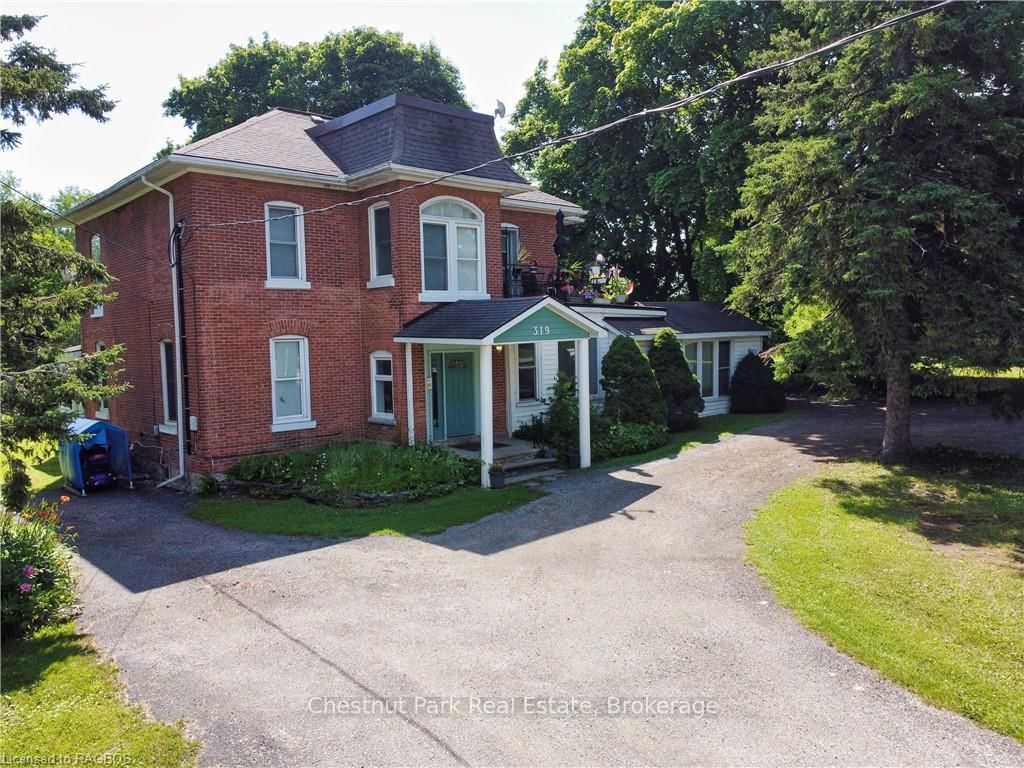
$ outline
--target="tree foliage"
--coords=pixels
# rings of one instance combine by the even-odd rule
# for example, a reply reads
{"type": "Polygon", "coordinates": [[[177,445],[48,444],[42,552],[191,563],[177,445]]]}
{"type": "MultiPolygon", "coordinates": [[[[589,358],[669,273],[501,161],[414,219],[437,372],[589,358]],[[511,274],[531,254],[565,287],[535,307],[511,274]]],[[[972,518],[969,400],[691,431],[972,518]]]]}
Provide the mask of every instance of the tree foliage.
{"type": "Polygon", "coordinates": [[[687,364],[682,347],[675,332],[665,327],[658,332],[653,340],[649,360],[665,400],[669,430],[675,432],[695,428],[700,420],[698,414],[704,410],[704,403],[700,390],[700,385],[687,364]]]}
{"type": "MultiPolygon", "coordinates": [[[[854,355],[859,369],[883,377],[887,386],[887,415],[882,457],[897,461],[910,450],[909,416],[910,366],[921,358],[997,367],[1019,362],[1024,353],[1024,148],[1024,6],[1016,4],[961,5],[946,8],[861,39],[832,55],[803,62],[760,89],[764,109],[742,194],[741,229],[733,242],[734,267],[743,280],[734,298],[742,308],[769,308],[777,320],[800,327],[783,354],[834,374],[838,357],[854,355]]],[[[790,5],[797,23],[761,55],[761,61],[780,60],[907,10],[907,3],[829,3],[790,5]]]]}
{"type": "Polygon", "coordinates": [[[775,377],[770,363],[749,351],[736,367],[731,380],[730,391],[730,410],[734,413],[767,413],[784,411],[786,403],[784,389],[775,377]]]}
{"type": "MultiPolygon", "coordinates": [[[[13,42],[0,65],[0,116],[15,126],[22,126],[29,117],[42,122],[55,116],[77,110],[100,122],[106,121],[108,113],[116,104],[107,97],[107,85],[90,88],[76,87],[75,65],[62,62],[56,57],[55,51],[41,47],[22,38],[34,29],[42,17],[27,15],[1,15],[0,20],[0,39],[5,44],[13,42]]],[[[0,130],[0,149],[16,148],[21,139],[21,132],[3,126],[0,130]]]]}
{"type": "MultiPolygon", "coordinates": [[[[67,407],[76,401],[112,396],[123,388],[108,383],[109,367],[121,359],[119,345],[98,353],[84,353],[80,358],[65,360],[64,351],[82,315],[104,301],[103,287],[109,277],[101,264],[76,252],[73,232],[51,216],[39,202],[8,191],[20,185],[8,175],[0,192],[0,394],[4,406],[0,415],[0,449],[4,462],[3,502],[11,509],[26,504],[28,483],[22,452],[26,444],[62,438],[72,415],[67,407]]],[[[14,44],[2,65],[2,116],[20,126],[29,115],[41,121],[77,109],[102,122],[114,104],[105,98],[105,87],[90,90],[70,88],[74,81],[73,67],[57,61],[53,53],[23,41],[14,44]]],[[[39,18],[30,16],[0,16],[0,37],[7,42],[33,29],[39,18]]],[[[60,190],[53,203],[59,212],[75,204],[85,192],[71,187],[60,190]]],[[[18,144],[18,133],[3,128],[0,148],[9,149],[18,144]]]]}
{"type": "Polygon", "coordinates": [[[602,386],[605,392],[604,414],[615,421],[643,424],[647,423],[665,426],[667,422],[665,400],[649,361],[632,337],[617,336],[611,344],[602,361],[602,386]]]}
{"type": "Polygon", "coordinates": [[[265,34],[259,42],[250,39],[245,46],[232,45],[225,57],[209,68],[203,76],[189,78],[182,76],[164,104],[167,116],[181,116],[193,131],[193,140],[201,139],[275,107],[282,107],[338,116],[393,93],[405,93],[448,104],[467,107],[462,80],[456,66],[432,43],[418,45],[405,41],[400,33],[380,31],[370,27],[359,27],[339,34],[333,33],[314,43],[301,42],[293,46],[274,40],[265,34]]]}
{"type": "MultiPolygon", "coordinates": [[[[738,203],[737,191],[747,164],[743,144],[754,137],[753,120],[758,108],[755,88],[746,85],[672,114],[624,124],[614,130],[579,142],[551,147],[524,161],[524,168],[544,190],[579,202],[589,212],[585,222],[575,226],[574,249],[586,259],[597,250],[610,255],[637,283],[640,297],[723,298],[730,286],[717,248],[733,236],[732,212],[738,203]]],[[[507,151],[520,151],[556,136],[583,130],[700,90],[742,71],[753,52],[766,45],[783,12],[775,3],[686,2],[672,4],[593,0],[581,19],[574,38],[562,52],[552,77],[547,75],[547,61],[540,62],[511,118],[513,129],[504,137],[507,151]]]]}

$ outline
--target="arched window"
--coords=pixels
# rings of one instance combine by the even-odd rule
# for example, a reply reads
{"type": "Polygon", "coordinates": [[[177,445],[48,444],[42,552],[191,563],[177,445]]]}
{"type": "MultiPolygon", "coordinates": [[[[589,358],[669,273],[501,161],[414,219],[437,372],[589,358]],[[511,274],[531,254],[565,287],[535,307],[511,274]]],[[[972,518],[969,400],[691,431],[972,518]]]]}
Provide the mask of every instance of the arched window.
{"type": "MultiPolygon", "coordinates": [[[[98,263],[102,263],[101,244],[101,237],[97,234],[92,234],[90,241],[90,254],[92,259],[98,263]]],[[[96,318],[104,316],[104,304],[99,304],[94,307],[91,313],[91,317],[96,318]]]]}
{"type": "Polygon", "coordinates": [[[393,379],[392,354],[385,351],[376,351],[371,354],[371,384],[372,418],[380,420],[394,421],[393,379]]]}
{"type": "Polygon", "coordinates": [[[421,206],[421,237],[423,301],[442,301],[463,298],[486,298],[486,272],[484,238],[484,215],[478,208],[458,198],[442,197],[429,200],[421,206]]]}
{"type": "Polygon", "coordinates": [[[270,353],[272,401],[272,432],[312,428],[317,426],[311,415],[308,341],[306,337],[289,335],[270,338],[270,353]]]}

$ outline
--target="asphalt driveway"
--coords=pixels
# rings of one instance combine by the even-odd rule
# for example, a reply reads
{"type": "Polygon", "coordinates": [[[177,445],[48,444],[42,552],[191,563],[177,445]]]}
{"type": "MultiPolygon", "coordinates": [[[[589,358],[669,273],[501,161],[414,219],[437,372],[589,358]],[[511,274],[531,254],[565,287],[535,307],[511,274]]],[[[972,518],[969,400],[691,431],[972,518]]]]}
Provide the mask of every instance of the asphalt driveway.
{"type": "MultiPolygon", "coordinates": [[[[1023,765],[1024,747],[951,713],[932,708],[799,627],[744,562],[741,524],[777,489],[837,456],[872,449],[881,432],[878,408],[817,406],[775,425],[686,452],[682,457],[617,471],[580,473],[547,486],[552,494],[521,509],[421,539],[381,537],[344,541],[262,536],[224,530],[186,518],[183,498],[159,491],[122,492],[73,501],[69,516],[80,527],[85,611],[82,624],[122,668],[130,696],[164,720],[189,719],[204,744],[203,765],[792,765],[1023,765]],[[604,709],[632,698],[632,714],[608,714],[604,709]],[[516,707],[514,715],[469,710],[476,707],[516,707]],[[338,709],[377,708],[376,714],[338,713],[338,709]]],[[[972,409],[937,407],[915,414],[915,440],[1024,451],[1024,426],[1001,424],[972,409]]]]}

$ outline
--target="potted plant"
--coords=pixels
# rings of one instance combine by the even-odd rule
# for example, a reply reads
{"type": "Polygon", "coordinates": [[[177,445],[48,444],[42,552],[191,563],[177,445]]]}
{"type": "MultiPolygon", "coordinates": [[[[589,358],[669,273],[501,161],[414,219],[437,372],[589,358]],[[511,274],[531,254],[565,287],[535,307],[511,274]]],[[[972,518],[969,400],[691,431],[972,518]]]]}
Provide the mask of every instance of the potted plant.
{"type": "Polygon", "coordinates": [[[605,296],[617,303],[625,303],[628,296],[633,290],[633,283],[619,274],[616,274],[609,278],[605,291],[605,296]]]}
{"type": "Polygon", "coordinates": [[[490,484],[491,489],[501,489],[505,487],[506,474],[504,465],[498,463],[490,464],[489,472],[490,484]]]}

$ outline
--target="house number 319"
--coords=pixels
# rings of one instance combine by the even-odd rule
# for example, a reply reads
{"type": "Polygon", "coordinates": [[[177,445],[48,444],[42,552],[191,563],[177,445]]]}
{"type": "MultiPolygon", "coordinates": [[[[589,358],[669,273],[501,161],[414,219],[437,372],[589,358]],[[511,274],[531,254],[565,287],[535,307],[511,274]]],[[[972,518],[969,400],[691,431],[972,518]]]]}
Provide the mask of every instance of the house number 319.
{"type": "Polygon", "coordinates": [[[549,325],[533,325],[533,336],[546,336],[551,334],[551,330],[549,325]]]}

